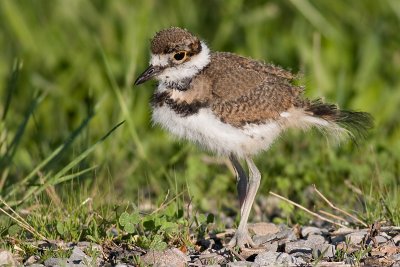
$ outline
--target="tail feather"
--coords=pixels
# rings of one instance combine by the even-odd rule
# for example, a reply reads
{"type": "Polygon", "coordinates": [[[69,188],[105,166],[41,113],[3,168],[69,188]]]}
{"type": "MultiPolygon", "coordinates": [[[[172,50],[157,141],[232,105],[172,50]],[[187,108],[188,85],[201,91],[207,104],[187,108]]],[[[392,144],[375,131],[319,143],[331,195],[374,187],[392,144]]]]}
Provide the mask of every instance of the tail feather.
{"type": "Polygon", "coordinates": [[[369,129],[373,128],[373,119],[370,113],[345,110],[340,110],[336,105],[322,102],[321,98],[308,103],[305,109],[306,113],[311,113],[312,117],[320,118],[328,122],[345,130],[349,133],[353,140],[356,141],[358,137],[365,138],[366,135],[369,129]]]}

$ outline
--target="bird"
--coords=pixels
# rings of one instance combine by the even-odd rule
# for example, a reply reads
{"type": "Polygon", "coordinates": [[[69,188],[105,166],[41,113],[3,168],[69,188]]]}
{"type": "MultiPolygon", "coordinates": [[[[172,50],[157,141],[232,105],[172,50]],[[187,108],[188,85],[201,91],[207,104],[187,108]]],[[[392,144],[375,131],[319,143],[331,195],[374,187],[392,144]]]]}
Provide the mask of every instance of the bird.
{"type": "Polygon", "coordinates": [[[236,175],[238,198],[240,205],[240,221],[238,227],[227,246],[232,247],[257,247],[248,232],[248,219],[260,183],[261,175],[253,160],[254,156],[269,149],[276,139],[285,131],[292,128],[306,130],[314,127],[335,138],[364,136],[374,123],[370,113],[339,109],[337,105],[324,102],[320,99],[309,99],[304,96],[304,87],[296,85],[297,75],[278,66],[227,52],[213,52],[204,41],[186,29],[175,27],[170,27],[157,32],[150,42],[150,63],[147,69],[135,80],[134,85],[139,85],[154,78],[159,82],[151,99],[152,121],[179,138],[189,140],[218,155],[229,158],[236,175]],[[246,162],[248,169],[248,176],[240,162],[246,162]]]}

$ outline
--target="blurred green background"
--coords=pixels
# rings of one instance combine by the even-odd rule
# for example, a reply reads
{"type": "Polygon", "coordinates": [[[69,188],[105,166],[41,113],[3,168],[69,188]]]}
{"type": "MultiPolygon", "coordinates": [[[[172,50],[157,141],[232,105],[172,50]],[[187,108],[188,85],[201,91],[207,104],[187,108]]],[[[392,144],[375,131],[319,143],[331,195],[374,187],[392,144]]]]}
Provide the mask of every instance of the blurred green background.
{"type": "MultiPolygon", "coordinates": [[[[182,192],[202,211],[237,210],[235,180],[225,159],[217,158],[186,142],[176,140],[159,128],[151,126],[149,101],[156,82],[133,88],[133,81],[147,66],[149,58],[149,40],[158,30],[172,26],[184,27],[197,34],[215,51],[229,51],[273,63],[302,74],[301,83],[306,86],[306,95],[311,98],[322,97],[345,108],[370,112],[375,119],[375,128],[365,141],[360,141],[358,147],[353,144],[332,145],[316,132],[308,134],[293,132],[286,133],[270,150],[257,158],[263,177],[256,204],[264,211],[269,189],[309,207],[319,206],[321,201],[308,194],[310,186],[314,184],[338,205],[361,213],[368,220],[381,219],[398,220],[389,213],[400,213],[398,194],[400,171],[400,117],[397,113],[400,105],[400,0],[331,1],[294,0],[290,1],[185,1],[109,1],[59,0],[47,1],[1,0],[0,5],[0,194],[7,202],[55,201],[47,197],[53,185],[60,200],[88,195],[97,203],[111,203],[132,202],[141,208],[164,199],[168,191],[174,196],[182,192]],[[93,145],[120,121],[126,121],[103,142],[93,145]]],[[[293,210],[282,205],[283,213],[290,217],[293,210]]]]}

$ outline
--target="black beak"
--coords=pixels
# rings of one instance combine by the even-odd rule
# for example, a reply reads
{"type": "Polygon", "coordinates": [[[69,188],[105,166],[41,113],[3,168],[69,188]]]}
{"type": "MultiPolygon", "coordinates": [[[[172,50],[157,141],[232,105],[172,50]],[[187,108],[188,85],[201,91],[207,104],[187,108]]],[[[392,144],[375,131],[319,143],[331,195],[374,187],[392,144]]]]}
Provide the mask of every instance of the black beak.
{"type": "Polygon", "coordinates": [[[159,67],[150,65],[136,80],[134,83],[134,85],[138,85],[143,83],[147,81],[155,76],[159,73],[160,73],[162,69],[159,67]]]}

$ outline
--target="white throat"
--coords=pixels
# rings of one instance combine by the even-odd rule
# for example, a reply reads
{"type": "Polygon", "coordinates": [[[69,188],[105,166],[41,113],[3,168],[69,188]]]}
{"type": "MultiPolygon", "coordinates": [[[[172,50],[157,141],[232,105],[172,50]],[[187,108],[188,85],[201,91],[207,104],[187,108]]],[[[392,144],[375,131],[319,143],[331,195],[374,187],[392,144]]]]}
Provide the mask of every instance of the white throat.
{"type": "MultiPolygon", "coordinates": [[[[165,69],[162,73],[158,75],[157,79],[162,83],[179,82],[185,79],[194,77],[197,74],[205,67],[207,66],[210,61],[210,50],[204,42],[201,42],[202,49],[200,53],[194,56],[192,56],[190,60],[182,64],[178,65],[174,67],[169,67],[165,69]]],[[[169,55],[161,55],[151,54],[150,64],[154,66],[166,66],[170,57],[169,55]]]]}

